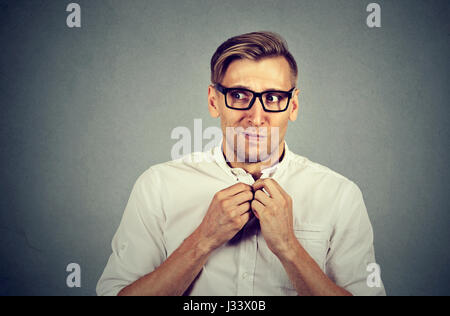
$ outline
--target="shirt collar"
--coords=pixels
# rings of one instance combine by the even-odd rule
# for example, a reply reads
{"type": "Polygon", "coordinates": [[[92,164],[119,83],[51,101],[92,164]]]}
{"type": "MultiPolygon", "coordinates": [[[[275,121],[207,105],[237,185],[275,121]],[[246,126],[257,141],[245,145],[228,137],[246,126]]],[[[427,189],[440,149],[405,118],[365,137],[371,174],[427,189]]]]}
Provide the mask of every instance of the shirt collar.
{"type": "MultiPolygon", "coordinates": [[[[213,149],[213,156],[216,163],[228,174],[234,177],[246,175],[248,173],[244,169],[240,168],[231,168],[226,161],[222,148],[223,142],[223,138],[220,142],[220,144],[213,149]]],[[[271,166],[262,170],[262,174],[261,178],[273,177],[281,171],[288,163],[291,158],[291,153],[285,140],[284,145],[284,154],[282,160],[271,166]]]]}

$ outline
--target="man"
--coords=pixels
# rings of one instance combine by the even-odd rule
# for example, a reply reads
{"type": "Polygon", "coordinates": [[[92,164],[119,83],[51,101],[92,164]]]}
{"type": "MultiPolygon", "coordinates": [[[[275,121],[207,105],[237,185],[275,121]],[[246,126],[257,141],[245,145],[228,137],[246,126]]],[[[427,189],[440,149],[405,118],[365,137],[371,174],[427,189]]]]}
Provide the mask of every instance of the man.
{"type": "Polygon", "coordinates": [[[222,144],[210,151],[192,154],[189,159],[179,159],[151,167],[136,181],[119,227],[112,241],[112,254],[97,287],[98,295],[366,295],[385,295],[382,283],[368,285],[368,266],[375,263],[372,229],[360,190],[354,183],[329,169],[291,152],[284,140],[289,121],[295,121],[298,114],[297,66],[284,41],[279,35],[269,32],[255,32],[230,38],[218,48],[211,60],[211,84],[208,90],[208,105],[211,116],[220,119],[223,136],[222,144]]]}

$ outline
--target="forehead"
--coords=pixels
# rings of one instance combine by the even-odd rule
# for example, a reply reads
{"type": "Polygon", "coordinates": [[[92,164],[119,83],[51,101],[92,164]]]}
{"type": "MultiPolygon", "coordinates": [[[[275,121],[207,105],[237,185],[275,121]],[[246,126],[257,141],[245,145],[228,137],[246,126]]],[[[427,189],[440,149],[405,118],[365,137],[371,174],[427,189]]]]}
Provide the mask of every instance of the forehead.
{"type": "Polygon", "coordinates": [[[256,61],[248,59],[239,59],[232,62],[228,67],[222,82],[223,85],[228,87],[240,85],[259,91],[270,89],[288,90],[291,89],[291,71],[287,61],[284,57],[280,56],[278,57],[270,57],[261,59],[256,61]]]}

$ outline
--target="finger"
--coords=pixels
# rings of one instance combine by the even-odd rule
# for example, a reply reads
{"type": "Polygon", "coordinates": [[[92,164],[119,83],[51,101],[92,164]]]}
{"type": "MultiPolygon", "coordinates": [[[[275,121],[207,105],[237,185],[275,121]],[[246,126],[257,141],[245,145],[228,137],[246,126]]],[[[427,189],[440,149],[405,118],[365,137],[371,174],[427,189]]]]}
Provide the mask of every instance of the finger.
{"type": "Polygon", "coordinates": [[[241,216],[242,221],[244,224],[243,223],[242,227],[250,220],[251,216],[251,212],[245,212],[247,213],[243,213],[241,216]]]}
{"type": "Polygon", "coordinates": [[[253,200],[254,196],[253,192],[251,191],[247,191],[247,190],[237,194],[230,198],[230,204],[233,205],[239,205],[248,201],[249,201],[253,200]]]}
{"type": "Polygon", "coordinates": [[[260,202],[257,200],[253,200],[251,203],[251,208],[255,216],[259,219],[260,219],[260,215],[264,213],[265,206],[260,202]]]}
{"type": "Polygon", "coordinates": [[[237,183],[221,191],[222,192],[226,194],[228,196],[232,196],[240,193],[244,191],[251,191],[252,189],[252,187],[251,186],[241,182],[239,183],[237,183]]]}
{"type": "Polygon", "coordinates": [[[256,200],[263,204],[265,206],[267,206],[271,201],[271,197],[270,197],[265,193],[261,190],[257,190],[254,194],[254,200],[256,200]]]}
{"type": "Polygon", "coordinates": [[[236,212],[237,215],[241,216],[246,213],[247,213],[251,210],[251,206],[250,202],[245,202],[237,207],[236,212]]]}
{"type": "Polygon", "coordinates": [[[277,181],[272,178],[269,179],[272,181],[270,181],[284,197],[290,196],[288,194],[281,186],[277,181]]]}
{"type": "Polygon", "coordinates": [[[264,188],[268,194],[272,197],[274,197],[281,194],[278,190],[276,186],[274,184],[272,179],[271,178],[267,178],[265,179],[260,179],[255,182],[252,187],[255,191],[264,188]]]}

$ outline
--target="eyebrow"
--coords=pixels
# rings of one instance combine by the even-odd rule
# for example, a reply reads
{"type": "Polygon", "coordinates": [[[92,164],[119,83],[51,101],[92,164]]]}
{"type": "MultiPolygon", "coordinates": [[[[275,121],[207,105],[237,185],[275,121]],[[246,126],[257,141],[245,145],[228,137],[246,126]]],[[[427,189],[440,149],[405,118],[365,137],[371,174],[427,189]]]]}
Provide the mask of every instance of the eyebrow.
{"type": "MultiPolygon", "coordinates": [[[[233,89],[244,89],[252,91],[254,91],[249,87],[242,85],[234,85],[228,88],[233,89]]],[[[269,91],[290,91],[288,90],[284,90],[280,88],[268,88],[270,89],[266,89],[261,92],[262,93],[269,91]]]]}

